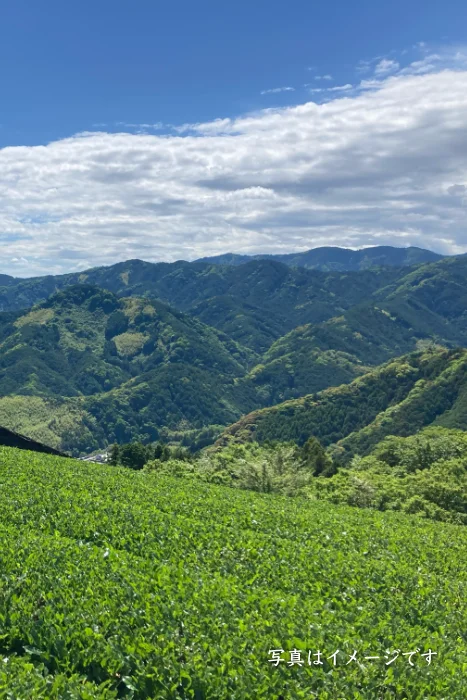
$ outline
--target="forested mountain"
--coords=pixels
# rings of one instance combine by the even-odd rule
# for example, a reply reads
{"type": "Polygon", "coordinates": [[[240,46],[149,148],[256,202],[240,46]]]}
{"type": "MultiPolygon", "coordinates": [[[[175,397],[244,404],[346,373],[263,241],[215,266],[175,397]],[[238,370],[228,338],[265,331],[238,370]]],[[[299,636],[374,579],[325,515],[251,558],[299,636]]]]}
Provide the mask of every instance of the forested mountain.
{"type": "Polygon", "coordinates": [[[408,266],[440,260],[443,256],[428,250],[415,247],[400,248],[389,246],[377,246],[356,251],[344,248],[327,246],[315,248],[301,253],[277,254],[242,255],[230,253],[216,256],[200,258],[197,262],[225,265],[240,265],[248,261],[264,259],[273,260],[289,265],[324,271],[358,271],[377,266],[408,266]]]}
{"type": "MultiPolygon", "coordinates": [[[[277,265],[267,265],[273,263],[325,272],[361,271],[381,266],[386,267],[404,267],[441,260],[443,256],[433,252],[415,247],[401,248],[378,246],[358,251],[336,247],[324,247],[297,254],[244,256],[229,254],[204,258],[194,262],[179,261],[174,263],[151,263],[138,260],[131,260],[106,267],[94,268],[78,273],[22,279],[0,273],[0,311],[7,311],[28,308],[43,300],[64,287],[79,283],[93,284],[108,289],[118,295],[154,296],[182,310],[187,310],[199,302],[218,297],[232,296],[241,299],[240,294],[247,290],[248,303],[256,306],[259,294],[279,280],[289,285],[310,286],[316,289],[325,284],[323,276],[311,277],[299,272],[288,274],[277,265]],[[242,271],[212,269],[220,267],[232,268],[241,265],[242,271]]],[[[340,277],[335,278],[331,276],[327,284],[333,293],[333,281],[339,282],[340,277]]],[[[385,281],[379,274],[375,279],[377,285],[385,281]]],[[[376,287],[370,284],[370,291],[374,291],[376,287]]]]}
{"type": "Polygon", "coordinates": [[[340,315],[357,304],[374,299],[380,302],[387,300],[399,306],[410,296],[419,305],[426,305],[421,314],[427,317],[427,334],[433,332],[432,323],[439,332],[439,319],[433,319],[432,311],[444,317],[444,310],[458,300],[449,313],[461,314],[463,299],[467,293],[467,259],[461,256],[411,269],[390,267],[360,272],[323,272],[290,267],[272,260],[251,261],[238,267],[186,262],[152,264],[136,260],[74,274],[36,278],[0,280],[0,310],[13,311],[28,308],[46,299],[57,291],[74,284],[92,284],[111,291],[118,296],[136,296],[156,298],[223,331],[241,343],[261,353],[268,349],[273,342],[299,325],[310,323],[315,324],[340,315]],[[419,288],[425,278],[431,281],[423,292],[434,297],[427,301],[419,288]]]}
{"type": "MultiPolygon", "coordinates": [[[[45,300],[28,310],[0,312],[0,424],[56,447],[76,453],[96,450],[115,440],[156,439],[164,429],[179,434],[232,423],[246,413],[348,383],[391,359],[436,344],[449,348],[467,345],[467,257],[461,256],[408,269],[391,267],[355,272],[326,272],[289,267],[273,260],[251,261],[239,266],[220,266],[203,263],[150,264],[137,260],[66,276],[9,281],[0,291],[0,301],[6,309],[44,295],[45,300]]],[[[285,420],[280,430],[289,435],[285,420]]]]}
{"type": "Polygon", "coordinates": [[[300,325],[274,342],[243,381],[253,385],[257,388],[258,406],[276,403],[351,381],[371,367],[408,352],[425,347],[431,341],[447,347],[467,346],[467,258],[459,257],[424,266],[378,290],[365,301],[351,306],[342,313],[320,323],[300,325]]]}
{"type": "Polygon", "coordinates": [[[344,462],[354,453],[365,454],[375,444],[388,435],[410,435],[424,427],[432,424],[465,429],[467,425],[467,349],[432,348],[424,352],[413,353],[390,361],[347,384],[250,413],[226,430],[216,444],[222,446],[232,442],[265,441],[269,440],[292,441],[302,444],[311,436],[315,436],[326,446],[335,444],[334,454],[344,462]]]}
{"type": "Polygon", "coordinates": [[[320,322],[333,316],[369,297],[378,290],[403,278],[404,270],[396,267],[358,273],[329,273],[289,267],[274,261],[253,261],[238,267],[183,262],[154,264],[132,259],[124,263],[67,275],[19,280],[0,288],[0,310],[7,311],[24,309],[44,300],[52,294],[73,284],[91,284],[108,290],[119,296],[135,296],[156,298],[180,310],[202,318],[204,322],[226,331],[234,338],[258,350],[265,350],[273,341],[299,324],[320,322]],[[258,333],[254,328],[262,317],[264,323],[258,333]]]}
{"type": "Polygon", "coordinates": [[[191,427],[201,427],[206,424],[225,424],[237,418],[246,408],[254,405],[253,395],[248,399],[248,387],[236,387],[235,379],[244,375],[253,362],[253,353],[219,331],[160,303],[134,297],[120,299],[110,292],[88,285],[76,285],[56,294],[30,311],[0,314],[0,424],[23,432],[57,448],[87,452],[115,439],[123,441],[139,436],[142,440],[156,439],[161,426],[175,427],[184,421],[191,427]]]}

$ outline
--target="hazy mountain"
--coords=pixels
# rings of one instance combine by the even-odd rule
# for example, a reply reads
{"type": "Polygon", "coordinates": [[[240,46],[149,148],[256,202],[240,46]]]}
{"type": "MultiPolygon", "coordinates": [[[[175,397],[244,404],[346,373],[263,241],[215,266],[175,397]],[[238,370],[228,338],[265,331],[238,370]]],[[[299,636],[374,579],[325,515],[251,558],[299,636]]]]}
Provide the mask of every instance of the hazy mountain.
{"type": "Polygon", "coordinates": [[[414,247],[400,248],[389,246],[377,246],[356,251],[339,247],[319,247],[301,253],[279,254],[273,254],[241,255],[230,253],[209,257],[200,258],[197,262],[225,265],[240,265],[251,260],[270,259],[289,265],[324,271],[355,271],[362,270],[377,266],[409,266],[438,260],[445,257],[429,250],[414,247]]]}

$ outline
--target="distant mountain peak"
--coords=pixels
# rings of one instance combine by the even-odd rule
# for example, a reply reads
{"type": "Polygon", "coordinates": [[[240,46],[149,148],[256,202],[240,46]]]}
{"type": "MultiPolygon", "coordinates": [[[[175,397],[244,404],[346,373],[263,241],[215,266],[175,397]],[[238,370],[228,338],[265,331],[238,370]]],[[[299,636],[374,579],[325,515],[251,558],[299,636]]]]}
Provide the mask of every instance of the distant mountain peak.
{"type": "Polygon", "coordinates": [[[390,266],[402,267],[437,261],[445,256],[434,252],[414,246],[405,247],[383,246],[374,246],[355,250],[337,246],[323,246],[302,252],[283,254],[258,254],[248,255],[228,253],[215,256],[202,258],[196,261],[206,263],[220,265],[239,265],[256,260],[271,260],[283,263],[289,266],[328,271],[357,271],[373,267],[390,266]]]}

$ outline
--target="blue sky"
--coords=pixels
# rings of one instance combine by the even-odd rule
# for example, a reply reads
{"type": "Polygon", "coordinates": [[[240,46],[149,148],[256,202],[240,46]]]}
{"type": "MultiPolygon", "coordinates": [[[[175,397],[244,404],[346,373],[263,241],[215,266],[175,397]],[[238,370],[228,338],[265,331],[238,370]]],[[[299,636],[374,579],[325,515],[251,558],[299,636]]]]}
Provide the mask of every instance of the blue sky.
{"type": "Polygon", "coordinates": [[[372,0],[314,2],[307,0],[239,0],[235,2],[168,0],[85,0],[66,2],[62,0],[5,0],[0,25],[0,92],[2,96],[0,119],[0,145],[31,145],[43,143],[105,124],[107,129],[120,130],[124,124],[179,124],[229,117],[268,106],[298,103],[306,98],[304,84],[313,82],[314,74],[306,69],[316,67],[316,75],[332,75],[337,86],[353,82],[358,61],[409,49],[416,43],[463,42],[467,23],[467,4],[462,0],[435,2],[396,0],[386,4],[372,0]],[[263,90],[294,86],[295,91],[260,95],[263,90]]]}
{"type": "Polygon", "coordinates": [[[76,2],[10,0],[3,4],[0,31],[0,272],[23,276],[74,271],[135,257],[153,261],[187,259],[226,252],[291,252],[329,244],[357,248],[374,245],[416,245],[451,254],[467,252],[467,38],[467,3],[451,0],[435,3],[394,0],[390,3],[239,0],[234,3],[83,0],[76,2]]]}

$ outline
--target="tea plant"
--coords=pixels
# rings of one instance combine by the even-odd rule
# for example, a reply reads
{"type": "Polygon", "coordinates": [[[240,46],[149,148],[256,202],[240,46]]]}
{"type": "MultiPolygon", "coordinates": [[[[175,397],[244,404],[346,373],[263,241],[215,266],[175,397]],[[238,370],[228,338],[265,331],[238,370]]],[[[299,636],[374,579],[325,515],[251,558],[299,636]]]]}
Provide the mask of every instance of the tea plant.
{"type": "Polygon", "coordinates": [[[205,698],[209,700],[318,697],[322,700],[408,698],[412,700],[466,698],[467,532],[465,527],[429,522],[397,513],[380,513],[226,488],[198,481],[0,448],[0,698],[16,699],[205,698]],[[304,665],[287,666],[289,649],[303,650],[304,665]],[[307,665],[307,650],[323,652],[323,665],[307,665]],[[270,650],[283,648],[283,661],[276,667],[270,661],[270,650]],[[420,649],[412,667],[402,653],[420,649]],[[384,656],[401,649],[400,657],[389,666],[384,656]],[[329,657],[339,648],[341,656],[337,667],[329,657]],[[420,654],[435,651],[431,665],[420,654]],[[354,650],[358,651],[358,662],[346,664],[354,650]],[[380,660],[366,661],[365,656],[380,656],[380,660]]]}

